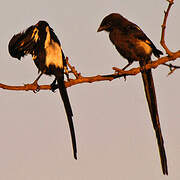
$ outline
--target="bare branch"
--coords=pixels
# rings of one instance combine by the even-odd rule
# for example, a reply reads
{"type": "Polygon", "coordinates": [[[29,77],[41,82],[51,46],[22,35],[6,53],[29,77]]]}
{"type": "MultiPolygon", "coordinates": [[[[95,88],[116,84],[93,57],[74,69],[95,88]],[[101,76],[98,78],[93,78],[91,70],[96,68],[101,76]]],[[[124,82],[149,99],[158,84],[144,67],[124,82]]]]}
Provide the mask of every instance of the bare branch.
{"type": "Polygon", "coordinates": [[[160,42],[162,46],[165,50],[168,55],[170,56],[174,55],[173,54],[168,48],[165,42],[165,32],[166,28],[167,20],[169,13],[169,12],[171,8],[174,3],[174,0],[168,0],[169,4],[168,8],[166,9],[168,10],[163,12],[165,13],[163,23],[161,27],[162,27],[161,41],[160,42]]]}
{"type": "MultiPolygon", "coordinates": [[[[65,85],[67,88],[78,84],[87,83],[91,83],[101,81],[111,81],[117,78],[123,77],[126,76],[130,76],[135,75],[141,72],[142,70],[143,69],[139,67],[124,71],[117,68],[112,68],[117,72],[118,70],[118,73],[116,73],[105,75],[99,75],[88,77],[82,76],[80,75],[79,77],[79,74],[75,68],[76,67],[71,66],[68,61],[68,65],[72,71],[72,69],[74,69],[72,73],[75,74],[76,79],[70,79],[69,81],[65,81],[65,85]],[[72,67],[74,68],[71,68],[72,67]]],[[[0,84],[0,88],[3,89],[9,90],[24,91],[29,91],[46,90],[51,90],[51,86],[49,85],[42,85],[30,84],[26,84],[23,86],[11,86],[3,84],[0,84]]],[[[162,57],[157,60],[152,62],[144,67],[142,68],[147,70],[152,68],[154,69],[158,67],[160,65],[165,63],[169,61],[176,60],[179,56],[180,58],[180,51],[178,51],[174,53],[173,52],[172,56],[168,56],[162,57]]]]}
{"type": "Polygon", "coordinates": [[[70,72],[73,73],[76,78],[77,79],[81,77],[81,73],[78,73],[74,66],[73,66],[69,63],[69,59],[70,58],[66,57],[66,63],[71,70],[70,72]]]}

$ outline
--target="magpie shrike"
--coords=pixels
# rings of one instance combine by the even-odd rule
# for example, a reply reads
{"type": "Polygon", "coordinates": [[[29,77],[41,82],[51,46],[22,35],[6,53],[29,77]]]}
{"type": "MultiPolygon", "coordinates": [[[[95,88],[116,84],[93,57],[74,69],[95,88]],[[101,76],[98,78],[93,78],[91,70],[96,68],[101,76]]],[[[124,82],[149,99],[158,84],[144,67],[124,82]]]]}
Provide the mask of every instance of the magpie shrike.
{"type": "Polygon", "coordinates": [[[67,92],[64,82],[64,68],[66,67],[66,63],[64,54],[59,40],[53,30],[46,21],[39,21],[36,25],[32,25],[26,30],[13,36],[9,43],[9,52],[12,57],[20,59],[26,55],[31,54],[34,62],[38,69],[41,73],[39,77],[37,78],[35,82],[39,79],[42,74],[53,75],[55,76],[55,80],[52,84],[52,90],[54,85],[57,81],[61,97],[63,101],[68,121],[71,135],[72,143],[73,148],[74,158],[77,159],[77,148],[76,143],[75,132],[72,118],[73,114],[71,106],[67,92]]]}
{"type": "Polygon", "coordinates": [[[160,156],[163,174],[168,175],[168,171],[166,154],[165,152],[164,143],[161,131],[158,110],[156,97],[154,84],[151,69],[146,70],[142,67],[151,62],[151,55],[153,54],[159,58],[163,53],[155,47],[155,46],[152,42],[138,26],[125,18],[121,15],[116,13],[112,13],[104,18],[101,23],[97,31],[105,31],[109,33],[109,37],[111,41],[117,50],[124,58],[128,60],[128,64],[122,69],[125,69],[135,61],[138,61],[142,70],[141,72],[146,96],[153,125],[156,135],[160,156]]]}

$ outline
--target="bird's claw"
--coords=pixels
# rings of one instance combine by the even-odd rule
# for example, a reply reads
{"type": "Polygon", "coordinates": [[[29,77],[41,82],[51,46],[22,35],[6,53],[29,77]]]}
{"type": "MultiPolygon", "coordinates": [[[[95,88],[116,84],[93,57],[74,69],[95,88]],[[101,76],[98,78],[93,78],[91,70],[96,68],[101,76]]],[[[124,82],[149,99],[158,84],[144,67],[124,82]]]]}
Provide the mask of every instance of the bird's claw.
{"type": "Polygon", "coordinates": [[[126,77],[128,77],[126,75],[122,76],[124,77],[124,81],[128,80],[127,79],[126,77]]]}
{"type": "Polygon", "coordinates": [[[36,90],[33,90],[33,91],[35,94],[40,91],[40,87],[38,86],[36,90]]]}
{"type": "Polygon", "coordinates": [[[31,85],[36,88],[32,91],[35,93],[36,93],[40,91],[40,87],[37,82],[38,81],[34,81],[31,85]]]}
{"type": "MultiPolygon", "coordinates": [[[[124,73],[124,68],[122,69],[118,69],[120,68],[113,67],[113,71],[114,70],[116,75],[121,75],[119,74],[124,73]]],[[[124,78],[124,82],[125,81],[128,79],[126,77],[128,76],[125,74],[121,76],[125,77],[124,78]]]]}
{"type": "Polygon", "coordinates": [[[27,91],[30,90],[31,90],[35,93],[39,92],[40,91],[40,87],[36,81],[32,82],[34,83],[28,84],[24,84],[24,86],[25,86],[27,91]]]}

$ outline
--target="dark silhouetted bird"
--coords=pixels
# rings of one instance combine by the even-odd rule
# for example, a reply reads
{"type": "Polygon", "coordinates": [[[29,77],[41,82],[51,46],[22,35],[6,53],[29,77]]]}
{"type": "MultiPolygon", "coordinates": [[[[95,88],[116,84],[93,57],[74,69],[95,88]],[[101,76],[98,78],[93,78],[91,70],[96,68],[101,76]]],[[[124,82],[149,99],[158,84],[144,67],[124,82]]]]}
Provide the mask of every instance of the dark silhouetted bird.
{"type": "Polygon", "coordinates": [[[40,76],[36,79],[35,83],[37,83],[37,81],[40,77],[42,74],[53,75],[55,76],[55,80],[52,84],[52,88],[53,90],[53,85],[55,85],[57,80],[57,82],[61,97],[63,101],[68,121],[70,129],[73,149],[74,154],[74,158],[77,159],[77,151],[75,134],[72,116],[73,116],[73,114],[69,99],[66,88],[64,82],[64,68],[66,67],[66,63],[64,54],[62,50],[60,42],[57,37],[53,30],[46,21],[40,21],[35,25],[33,25],[23,32],[15,35],[12,38],[9,43],[9,52],[12,57],[20,59],[24,56],[28,54],[31,54],[33,60],[39,71],[40,72],[41,72],[40,76]]]}
{"type": "MultiPolygon", "coordinates": [[[[128,63],[124,68],[126,68],[135,61],[139,61],[140,66],[143,67],[147,64],[151,62],[151,57],[152,53],[159,58],[163,53],[155,47],[155,46],[152,42],[139,27],[135,24],[129,21],[121,15],[116,13],[112,13],[104,18],[101,23],[99,29],[98,27],[98,32],[105,31],[109,32],[109,37],[111,41],[114,45],[119,53],[128,60],[128,63]]],[[[153,125],[156,135],[160,156],[163,173],[167,175],[168,173],[167,160],[164,145],[164,143],[161,131],[158,110],[156,97],[154,84],[151,69],[147,70],[143,69],[141,72],[146,96],[153,125]]]]}

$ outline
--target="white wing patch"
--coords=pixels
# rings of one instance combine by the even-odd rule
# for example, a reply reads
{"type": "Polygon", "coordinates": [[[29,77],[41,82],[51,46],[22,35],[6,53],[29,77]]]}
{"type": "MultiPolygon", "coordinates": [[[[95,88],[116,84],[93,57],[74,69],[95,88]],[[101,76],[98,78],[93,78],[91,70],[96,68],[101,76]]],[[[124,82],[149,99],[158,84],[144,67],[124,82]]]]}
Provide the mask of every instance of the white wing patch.
{"type": "Polygon", "coordinates": [[[55,65],[53,66],[58,67],[62,69],[63,67],[63,63],[62,52],[61,48],[58,43],[55,42],[51,39],[50,34],[49,28],[47,25],[46,30],[47,34],[45,42],[45,46],[44,46],[46,53],[46,58],[45,63],[48,68],[51,65],[55,65]]]}

